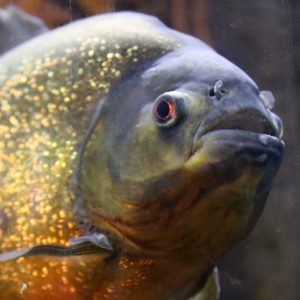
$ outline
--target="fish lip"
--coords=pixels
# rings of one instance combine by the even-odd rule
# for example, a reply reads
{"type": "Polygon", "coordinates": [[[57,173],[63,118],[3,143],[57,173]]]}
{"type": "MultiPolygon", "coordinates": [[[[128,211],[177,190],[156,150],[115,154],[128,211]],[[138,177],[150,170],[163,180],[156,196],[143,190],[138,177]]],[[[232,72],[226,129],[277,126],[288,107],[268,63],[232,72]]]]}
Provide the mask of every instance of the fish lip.
{"type": "Polygon", "coordinates": [[[214,139],[220,143],[226,143],[232,147],[238,148],[239,147],[246,151],[256,153],[254,156],[258,157],[258,153],[269,153],[275,156],[281,160],[284,151],[285,143],[281,138],[267,134],[263,133],[259,133],[251,131],[236,129],[217,129],[215,130],[209,131],[200,137],[195,143],[193,149],[192,156],[202,149],[203,146],[208,139],[214,139]],[[221,135],[223,138],[219,139],[221,135]]]}
{"type": "Polygon", "coordinates": [[[224,133],[229,131],[233,134],[237,132],[240,136],[242,133],[249,134],[249,138],[253,137],[259,138],[266,143],[268,136],[273,138],[273,141],[278,140],[278,143],[283,143],[282,138],[282,130],[283,132],[281,121],[276,115],[272,114],[266,116],[255,110],[246,110],[237,112],[231,115],[230,114],[224,117],[219,118],[215,118],[211,120],[207,119],[201,122],[199,126],[196,129],[193,136],[193,141],[192,154],[196,152],[206,135],[218,131],[223,131],[224,133]]]}

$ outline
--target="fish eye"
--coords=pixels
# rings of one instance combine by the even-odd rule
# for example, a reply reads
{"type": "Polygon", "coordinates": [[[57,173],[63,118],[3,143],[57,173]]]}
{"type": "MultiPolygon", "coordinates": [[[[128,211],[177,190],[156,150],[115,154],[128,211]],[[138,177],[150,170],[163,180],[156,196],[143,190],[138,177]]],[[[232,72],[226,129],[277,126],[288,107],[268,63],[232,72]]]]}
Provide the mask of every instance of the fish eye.
{"type": "Polygon", "coordinates": [[[182,115],[182,106],[180,102],[182,102],[180,96],[179,98],[172,95],[164,95],[160,97],[154,102],[153,109],[153,116],[155,121],[157,125],[165,127],[168,127],[173,125],[179,120],[181,115],[182,115]]]}
{"type": "Polygon", "coordinates": [[[175,114],[175,104],[173,100],[174,99],[161,99],[161,100],[157,102],[154,108],[154,112],[156,117],[158,121],[162,122],[166,122],[170,120],[175,114]]]}
{"type": "Polygon", "coordinates": [[[167,127],[173,125],[179,120],[183,113],[183,98],[181,95],[177,95],[177,93],[173,92],[174,93],[165,94],[161,96],[154,102],[153,109],[153,115],[154,119],[159,126],[162,126],[167,127]]]}

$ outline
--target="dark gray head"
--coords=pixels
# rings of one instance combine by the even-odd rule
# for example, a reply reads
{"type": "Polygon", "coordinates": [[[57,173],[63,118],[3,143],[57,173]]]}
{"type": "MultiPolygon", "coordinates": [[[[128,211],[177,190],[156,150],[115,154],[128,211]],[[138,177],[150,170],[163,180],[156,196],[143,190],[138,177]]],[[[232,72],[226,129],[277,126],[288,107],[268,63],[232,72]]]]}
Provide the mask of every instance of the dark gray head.
{"type": "Polygon", "coordinates": [[[237,67],[208,47],[191,38],[178,34],[182,41],[183,46],[148,64],[141,65],[140,69],[119,83],[108,96],[97,125],[87,146],[82,161],[82,173],[81,186],[82,196],[87,202],[86,212],[94,225],[120,237],[122,242],[130,251],[135,247],[149,251],[168,251],[210,244],[217,256],[235,241],[245,235],[254,224],[262,209],[275,174],[280,164],[283,151],[283,144],[280,139],[282,132],[281,120],[270,111],[271,93],[261,92],[252,79],[237,67]]]}

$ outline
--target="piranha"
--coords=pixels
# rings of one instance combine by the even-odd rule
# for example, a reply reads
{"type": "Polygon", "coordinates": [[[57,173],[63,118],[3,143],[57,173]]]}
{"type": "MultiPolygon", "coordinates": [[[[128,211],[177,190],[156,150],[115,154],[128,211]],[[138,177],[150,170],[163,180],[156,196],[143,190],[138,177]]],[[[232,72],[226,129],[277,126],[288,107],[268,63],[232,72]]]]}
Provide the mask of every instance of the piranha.
{"type": "Polygon", "coordinates": [[[249,234],[260,215],[283,155],[282,124],[278,116],[271,112],[275,99],[270,91],[261,91],[253,80],[240,69],[198,39],[168,28],[155,18],[137,13],[121,12],[101,15],[78,21],[36,37],[6,53],[0,59],[0,289],[1,299],[44,299],[95,300],[100,299],[133,300],[138,299],[157,300],[216,299],[218,292],[215,266],[218,260],[234,245],[249,234]]]}

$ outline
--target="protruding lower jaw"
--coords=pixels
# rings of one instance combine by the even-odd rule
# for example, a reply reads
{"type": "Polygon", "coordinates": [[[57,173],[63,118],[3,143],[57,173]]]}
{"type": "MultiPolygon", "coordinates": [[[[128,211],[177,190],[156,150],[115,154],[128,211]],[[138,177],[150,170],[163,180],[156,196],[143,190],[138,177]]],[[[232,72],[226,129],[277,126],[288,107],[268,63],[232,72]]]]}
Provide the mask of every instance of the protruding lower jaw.
{"type": "MultiPolygon", "coordinates": [[[[284,142],[277,137],[271,136],[267,134],[253,132],[235,129],[222,129],[213,131],[207,133],[195,141],[192,155],[185,166],[193,172],[214,172],[209,170],[218,170],[219,173],[226,174],[223,176],[225,181],[231,176],[235,177],[248,168],[259,168],[263,172],[272,172],[269,176],[274,177],[280,165],[282,159],[284,148],[284,142]]],[[[217,178],[218,174],[214,177],[217,178]]]]}
{"type": "Polygon", "coordinates": [[[237,110],[232,113],[222,113],[217,110],[210,113],[201,123],[195,132],[193,143],[192,155],[196,154],[203,147],[209,148],[214,147],[217,152],[224,156],[228,152],[233,152],[237,156],[243,153],[254,161],[267,161],[269,157],[276,156],[280,162],[284,145],[281,139],[283,130],[282,122],[278,116],[269,111],[262,111],[253,108],[251,109],[245,109],[237,110]]]}
{"type": "Polygon", "coordinates": [[[219,129],[207,133],[202,136],[197,140],[194,141],[193,155],[200,151],[204,151],[203,147],[209,149],[215,148],[214,151],[224,155],[228,152],[233,152],[237,155],[245,154],[254,159],[260,157],[261,155],[268,156],[273,155],[280,159],[283,153],[284,143],[280,138],[267,134],[248,131],[237,129],[219,129]]]}
{"type": "Polygon", "coordinates": [[[193,221],[200,228],[207,226],[203,219],[211,226],[221,223],[216,230],[218,235],[212,233],[207,239],[211,245],[211,249],[219,250],[227,248],[219,240],[231,239],[232,243],[246,236],[251,231],[262,211],[273,181],[281,162],[285,144],[278,138],[267,134],[237,129],[220,129],[208,132],[199,138],[196,142],[191,156],[185,165],[185,170],[188,172],[192,188],[198,189],[198,196],[194,202],[195,217],[193,221]]]}

